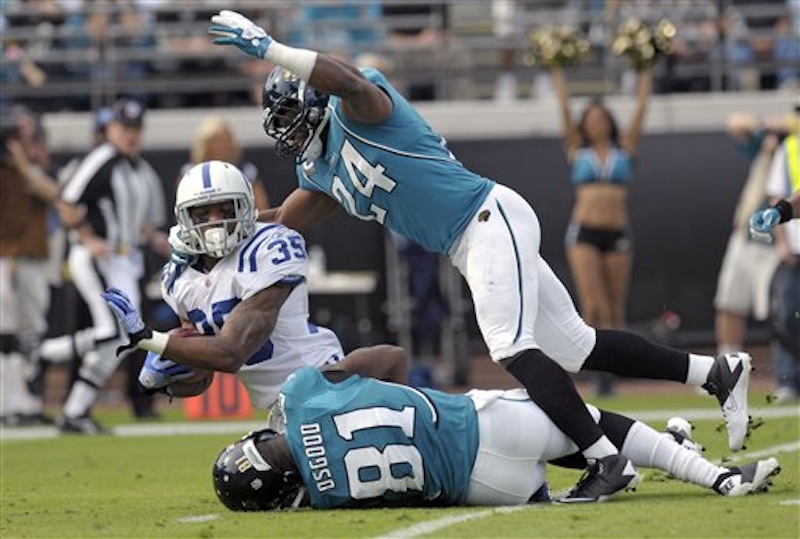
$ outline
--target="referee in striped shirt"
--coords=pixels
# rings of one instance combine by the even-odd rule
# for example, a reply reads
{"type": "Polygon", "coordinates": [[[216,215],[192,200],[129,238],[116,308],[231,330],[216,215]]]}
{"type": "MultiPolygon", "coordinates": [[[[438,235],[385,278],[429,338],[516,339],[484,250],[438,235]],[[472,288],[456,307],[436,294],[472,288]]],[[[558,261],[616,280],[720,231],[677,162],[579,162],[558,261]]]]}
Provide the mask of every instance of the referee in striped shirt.
{"type": "Polygon", "coordinates": [[[116,320],[100,294],[108,287],[120,288],[139,306],[141,302],[139,281],[144,274],[144,260],[141,247],[149,245],[162,254],[169,254],[165,235],[158,230],[166,224],[165,204],[161,180],[149,163],[140,156],[145,109],[138,101],[124,98],[114,103],[112,119],[107,128],[107,141],[86,155],[63,189],[59,209],[63,223],[70,231],[71,244],[68,263],[74,284],[88,306],[92,317],[95,348],[85,355],[64,405],[58,425],[62,431],[98,435],[102,430],[90,413],[99,393],[120,363],[115,351],[121,340],[116,320]]]}

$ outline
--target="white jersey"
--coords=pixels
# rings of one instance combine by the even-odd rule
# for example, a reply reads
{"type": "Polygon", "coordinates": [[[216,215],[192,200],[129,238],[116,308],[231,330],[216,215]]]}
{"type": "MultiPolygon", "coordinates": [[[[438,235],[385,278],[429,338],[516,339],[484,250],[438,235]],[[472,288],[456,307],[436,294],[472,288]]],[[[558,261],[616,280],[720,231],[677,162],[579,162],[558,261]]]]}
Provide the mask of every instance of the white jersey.
{"type": "Polygon", "coordinates": [[[252,406],[267,410],[277,399],[281,386],[288,376],[301,367],[316,366],[340,360],[344,355],[337,337],[331,330],[311,324],[309,320],[308,294],[305,280],[308,269],[308,259],[303,238],[300,234],[281,225],[258,223],[252,236],[207,272],[199,265],[181,266],[169,263],[165,266],[162,278],[162,296],[180,318],[192,322],[199,331],[207,335],[218,334],[231,310],[242,301],[275,284],[292,284],[294,288],[280,309],[274,330],[265,345],[242,366],[237,374],[247,389],[252,406]]]}

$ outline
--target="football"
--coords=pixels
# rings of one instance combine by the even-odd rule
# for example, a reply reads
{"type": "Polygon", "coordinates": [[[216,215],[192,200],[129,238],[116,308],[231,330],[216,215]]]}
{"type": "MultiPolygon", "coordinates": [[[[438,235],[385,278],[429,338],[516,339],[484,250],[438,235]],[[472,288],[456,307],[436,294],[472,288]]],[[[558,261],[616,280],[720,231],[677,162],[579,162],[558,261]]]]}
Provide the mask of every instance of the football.
{"type": "Polygon", "coordinates": [[[194,369],[194,373],[191,377],[175,382],[170,385],[170,389],[173,397],[180,398],[184,398],[193,397],[202,394],[211,384],[213,380],[214,372],[206,370],[194,369]]]}
{"type": "MultiPolygon", "coordinates": [[[[175,382],[170,385],[170,389],[173,397],[180,398],[186,398],[196,396],[201,394],[211,385],[214,376],[214,372],[209,370],[192,368],[194,374],[190,377],[175,382]]],[[[180,327],[172,330],[168,333],[182,337],[187,337],[201,335],[196,329],[189,327],[180,327]]]]}

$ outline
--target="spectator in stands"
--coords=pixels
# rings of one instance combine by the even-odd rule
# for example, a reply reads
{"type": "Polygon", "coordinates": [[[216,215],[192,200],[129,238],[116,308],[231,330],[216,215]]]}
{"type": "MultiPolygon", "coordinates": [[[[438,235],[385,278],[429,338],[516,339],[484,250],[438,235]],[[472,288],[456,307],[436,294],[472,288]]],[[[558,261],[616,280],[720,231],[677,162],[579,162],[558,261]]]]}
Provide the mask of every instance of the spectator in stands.
{"type": "Polygon", "coordinates": [[[243,151],[236,137],[230,124],[220,116],[208,116],[201,123],[197,129],[190,155],[190,161],[183,165],[178,176],[178,180],[195,165],[206,161],[217,160],[235,164],[244,174],[251,183],[254,191],[256,206],[259,211],[270,207],[269,199],[265,185],[255,164],[243,159],[243,151]]]}
{"type": "Polygon", "coordinates": [[[401,82],[401,88],[406,97],[412,101],[448,98],[469,98],[473,96],[471,80],[460,74],[467,72],[471,62],[472,51],[466,49],[450,34],[449,7],[446,3],[405,2],[401,4],[385,4],[383,10],[389,32],[389,40],[395,53],[394,62],[398,71],[410,73],[406,80],[401,82]],[[448,81],[448,95],[444,94],[441,82],[444,75],[448,81]]]}
{"type": "Polygon", "coordinates": [[[745,18],[734,8],[728,7],[720,18],[719,24],[720,28],[721,46],[723,53],[722,61],[726,63],[729,67],[725,89],[737,91],[742,90],[757,90],[760,85],[758,74],[752,67],[755,60],[755,53],[751,41],[750,31],[745,18]]]}
{"type": "Polygon", "coordinates": [[[789,17],[781,17],[775,24],[772,54],[773,60],[778,64],[776,78],[776,87],[780,89],[796,89],[800,85],[798,66],[800,63],[800,37],[796,32],[789,17]]]}
{"type": "MultiPolygon", "coordinates": [[[[627,131],[621,133],[611,112],[600,101],[594,101],[584,110],[579,121],[574,122],[570,108],[569,94],[563,68],[553,68],[552,73],[560,106],[566,155],[571,169],[571,180],[575,188],[575,203],[566,236],[567,257],[577,291],[582,316],[588,325],[601,329],[623,329],[626,323],[626,306],[631,270],[633,249],[627,205],[628,190],[633,177],[633,167],[652,82],[652,70],[641,71],[638,76],[636,107],[627,131]]],[[[601,375],[598,394],[607,394],[613,391],[609,375],[601,375]]]]}
{"type": "Polygon", "coordinates": [[[340,1],[330,2],[320,5],[302,5],[297,8],[296,15],[286,41],[295,46],[321,50],[342,55],[346,57],[354,57],[364,52],[373,52],[381,47],[385,38],[382,7],[380,2],[373,0],[360,1],[340,1]]]}
{"type": "Polygon", "coordinates": [[[730,236],[720,270],[714,302],[715,313],[715,329],[718,353],[728,353],[744,347],[748,314],[759,320],[765,320],[769,314],[769,289],[773,274],[780,260],[773,245],[751,241],[748,230],[748,223],[751,215],[766,204],[765,187],[771,161],[781,137],[786,135],[784,122],[768,118],[762,123],[756,115],[745,113],[735,113],[728,119],[728,133],[751,162],[746,183],[740,193],[733,221],[733,229],[730,236]]]}
{"type": "Polygon", "coordinates": [[[47,329],[47,311],[50,300],[48,278],[48,207],[58,199],[58,185],[43,169],[32,161],[36,156],[37,146],[44,143],[44,130],[37,116],[24,106],[3,109],[1,119],[3,133],[0,142],[0,190],[3,194],[0,199],[0,276],[0,338],[2,353],[2,402],[0,408],[3,423],[9,425],[47,423],[47,418],[43,415],[41,395],[32,395],[26,382],[29,372],[38,362],[38,346],[47,329]]]}
{"type": "Polygon", "coordinates": [[[502,45],[500,52],[500,72],[495,81],[494,99],[501,101],[515,100],[518,96],[518,82],[515,70],[516,46],[522,34],[525,22],[517,0],[492,0],[492,7],[493,29],[495,37],[502,45]]]}
{"type": "Polygon", "coordinates": [[[154,29],[152,21],[142,9],[135,2],[118,0],[117,6],[119,23],[121,34],[114,45],[135,56],[125,61],[116,70],[116,77],[125,80],[126,86],[129,90],[129,96],[149,106],[153,105],[151,94],[141,89],[140,85],[152,72],[150,57],[156,58],[156,42],[154,29]]]}

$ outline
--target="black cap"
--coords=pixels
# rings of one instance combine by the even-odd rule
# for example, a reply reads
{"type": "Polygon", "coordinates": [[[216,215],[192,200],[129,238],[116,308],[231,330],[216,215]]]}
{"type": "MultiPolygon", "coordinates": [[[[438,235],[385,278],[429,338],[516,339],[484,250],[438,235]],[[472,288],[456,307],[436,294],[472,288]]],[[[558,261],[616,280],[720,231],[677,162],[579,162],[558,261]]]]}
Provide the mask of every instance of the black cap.
{"type": "Polygon", "coordinates": [[[126,126],[137,127],[142,127],[146,110],[144,105],[134,99],[123,98],[118,100],[113,104],[112,109],[113,115],[111,120],[126,126]]]}

